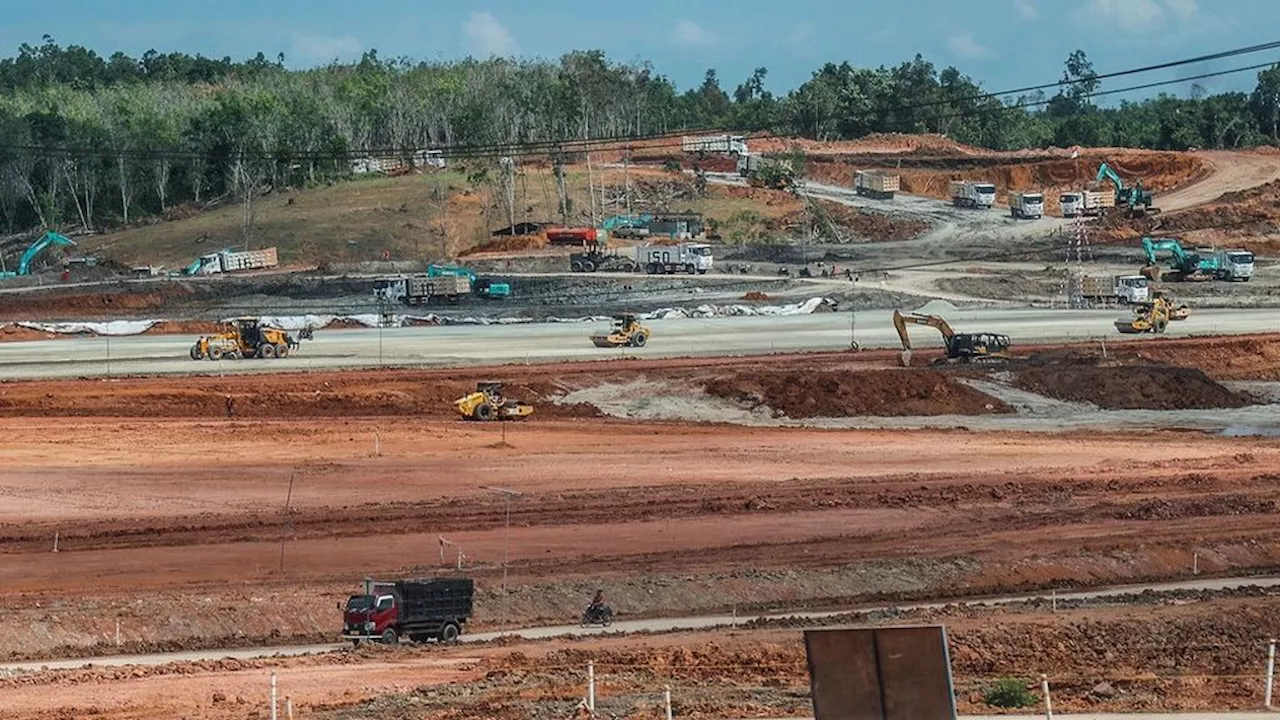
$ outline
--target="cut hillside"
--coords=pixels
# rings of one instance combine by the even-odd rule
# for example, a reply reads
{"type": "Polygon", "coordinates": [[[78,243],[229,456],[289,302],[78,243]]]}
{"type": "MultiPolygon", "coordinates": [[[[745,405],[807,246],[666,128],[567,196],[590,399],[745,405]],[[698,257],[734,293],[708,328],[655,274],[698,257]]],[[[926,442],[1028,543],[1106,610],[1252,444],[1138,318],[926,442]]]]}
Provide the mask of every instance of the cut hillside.
{"type": "MultiPolygon", "coordinates": [[[[479,186],[468,181],[466,167],[440,173],[359,179],[310,189],[280,190],[257,199],[249,248],[278,247],[282,267],[302,268],[334,263],[419,260],[434,261],[489,251],[533,249],[529,240],[496,242],[489,232],[509,225],[509,215],[496,182],[479,186]]],[[[629,199],[634,212],[691,212],[704,214],[710,228],[731,228],[735,237],[747,241],[782,236],[780,220],[802,207],[798,199],[785,192],[710,185],[700,194],[691,176],[647,168],[596,168],[589,179],[585,165],[567,168],[566,183],[570,207],[569,224],[591,224],[590,188],[594,186],[598,219],[625,212],[629,199]]],[[[243,250],[243,208],[234,202],[211,208],[185,207],[166,220],[79,240],[84,252],[129,265],[158,264],[176,270],[200,255],[226,248],[243,250]]],[[[560,215],[555,181],[550,168],[531,165],[520,168],[515,187],[515,221],[520,222],[559,221],[560,215]]]]}

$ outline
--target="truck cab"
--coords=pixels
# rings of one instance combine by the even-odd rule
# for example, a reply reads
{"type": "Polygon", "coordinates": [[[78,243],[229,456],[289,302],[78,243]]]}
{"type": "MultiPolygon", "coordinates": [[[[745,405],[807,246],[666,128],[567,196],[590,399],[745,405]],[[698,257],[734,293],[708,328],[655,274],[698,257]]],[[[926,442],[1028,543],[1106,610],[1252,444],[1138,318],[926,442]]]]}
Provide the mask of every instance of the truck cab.
{"type": "Polygon", "coordinates": [[[1082,216],[1084,212],[1083,194],[1079,192],[1071,192],[1061,194],[1059,200],[1061,211],[1062,218],[1073,218],[1082,216]]]}
{"type": "Polygon", "coordinates": [[[389,630],[392,643],[395,637],[398,615],[398,608],[393,593],[362,594],[349,596],[344,613],[344,637],[353,636],[360,636],[364,639],[379,639],[387,643],[386,635],[389,630]]]}
{"type": "Polygon", "coordinates": [[[1232,281],[1239,280],[1247,282],[1252,276],[1254,271],[1254,256],[1251,252],[1240,249],[1233,249],[1224,251],[1221,270],[1225,279],[1232,281]]]}
{"type": "Polygon", "coordinates": [[[1011,216],[1015,219],[1038,219],[1043,217],[1044,207],[1044,197],[1042,193],[1036,192],[1016,192],[1010,194],[1010,208],[1011,216]]]}
{"type": "Polygon", "coordinates": [[[981,207],[990,208],[994,206],[996,195],[996,185],[988,183],[979,183],[974,185],[975,199],[976,206],[981,207]]]}
{"type": "Polygon", "coordinates": [[[1140,275],[1119,276],[1116,281],[1115,289],[1117,297],[1124,302],[1133,304],[1147,302],[1150,297],[1149,279],[1140,275]]]}

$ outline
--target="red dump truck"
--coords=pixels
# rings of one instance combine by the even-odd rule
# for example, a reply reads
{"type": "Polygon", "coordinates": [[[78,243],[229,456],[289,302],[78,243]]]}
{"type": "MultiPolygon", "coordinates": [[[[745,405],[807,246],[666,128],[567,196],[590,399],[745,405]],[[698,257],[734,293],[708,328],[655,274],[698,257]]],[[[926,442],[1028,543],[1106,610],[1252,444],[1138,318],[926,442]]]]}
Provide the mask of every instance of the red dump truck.
{"type": "Polygon", "coordinates": [[[342,638],[358,645],[364,641],[377,641],[388,644],[395,644],[405,637],[414,642],[438,641],[452,642],[457,640],[473,611],[474,581],[470,578],[436,578],[387,582],[366,579],[362,591],[349,597],[343,610],[344,618],[342,638]]]}

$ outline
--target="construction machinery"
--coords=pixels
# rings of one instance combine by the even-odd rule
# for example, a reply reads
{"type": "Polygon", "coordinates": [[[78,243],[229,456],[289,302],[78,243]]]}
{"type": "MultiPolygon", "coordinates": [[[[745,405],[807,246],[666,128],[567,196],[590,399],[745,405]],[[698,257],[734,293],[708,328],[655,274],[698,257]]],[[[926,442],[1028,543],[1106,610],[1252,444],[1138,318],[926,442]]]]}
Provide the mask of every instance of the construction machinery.
{"type": "Polygon", "coordinates": [[[487,381],[477,383],[476,391],[454,401],[455,410],[466,420],[484,421],[499,420],[517,420],[526,418],[535,412],[533,406],[515,399],[505,397],[503,393],[503,383],[487,381]]]}
{"type": "Polygon", "coordinates": [[[910,366],[912,351],[907,325],[921,325],[931,327],[939,331],[943,338],[947,352],[945,358],[938,359],[937,363],[990,363],[1003,362],[1009,359],[1008,351],[1011,341],[1007,335],[992,333],[956,333],[945,319],[939,316],[915,313],[903,314],[895,310],[893,317],[893,322],[903,348],[902,363],[904,367],[910,366]]]}
{"type": "Polygon", "coordinates": [[[615,271],[624,272],[635,272],[640,267],[632,258],[619,254],[615,251],[606,252],[607,244],[604,240],[590,242],[582,252],[570,253],[570,271],[577,272],[615,271]]]}
{"type": "Polygon", "coordinates": [[[427,269],[427,278],[446,277],[457,277],[466,278],[469,282],[471,291],[484,298],[497,299],[510,297],[511,289],[508,283],[495,281],[488,278],[480,278],[472,270],[461,267],[430,264],[427,269]]]}
{"type": "Polygon", "coordinates": [[[891,200],[900,189],[900,176],[861,170],[856,170],[854,176],[853,186],[856,195],[880,199],[891,200]]]}
{"type": "Polygon", "coordinates": [[[1215,280],[1233,282],[1238,280],[1247,282],[1254,273],[1254,257],[1251,252],[1241,249],[1223,250],[1211,247],[1198,247],[1193,251],[1185,249],[1176,238],[1155,239],[1144,236],[1142,244],[1147,264],[1140,273],[1153,280],[1188,282],[1215,280]],[[1158,252],[1168,251],[1172,257],[1169,271],[1163,273],[1157,265],[1158,252]]]}
{"type": "Polygon", "coordinates": [[[954,180],[949,182],[949,193],[953,206],[960,208],[966,208],[989,209],[993,207],[996,196],[996,187],[993,183],[954,180]]]}
{"type": "Polygon", "coordinates": [[[599,334],[591,336],[591,340],[596,347],[608,348],[627,347],[642,347],[646,345],[650,335],[650,330],[639,322],[636,315],[631,313],[626,313],[614,316],[614,322],[610,332],[606,334],[599,334]]]}
{"type": "Polygon", "coordinates": [[[1110,181],[1114,187],[1115,206],[1126,208],[1131,216],[1142,216],[1159,214],[1160,209],[1153,206],[1154,198],[1152,193],[1144,189],[1140,180],[1136,182],[1133,187],[1127,186],[1123,180],[1105,161],[1100,166],[1094,182],[1094,186],[1100,186],[1103,182],[1110,181]]]}
{"type": "Polygon", "coordinates": [[[312,339],[312,328],[303,328],[297,340],[285,330],[271,326],[254,317],[242,317],[228,321],[222,333],[200,337],[191,348],[189,353],[192,360],[212,360],[254,358],[286,358],[294,348],[299,347],[299,339],[312,339]]]}
{"type": "Polygon", "coordinates": [[[1115,321],[1115,326],[1121,334],[1164,333],[1168,324],[1172,319],[1172,308],[1169,302],[1162,296],[1156,296],[1149,302],[1136,305],[1132,316],[1121,318],[1115,321]]]}
{"type": "Polygon", "coordinates": [[[16,271],[0,272],[0,277],[24,276],[30,274],[31,264],[38,255],[46,249],[52,247],[70,248],[76,246],[75,242],[57,232],[47,231],[24,251],[20,258],[16,271]]]}
{"type": "Polygon", "coordinates": [[[226,273],[237,271],[272,268],[278,266],[278,257],[277,248],[272,247],[264,249],[238,252],[224,249],[198,258],[181,271],[181,275],[204,275],[226,273]]]}
{"type": "Polygon", "coordinates": [[[795,170],[791,163],[783,159],[775,157],[769,157],[757,154],[743,154],[738,157],[737,167],[740,176],[746,179],[750,186],[769,189],[789,191],[799,187],[795,170]]]}

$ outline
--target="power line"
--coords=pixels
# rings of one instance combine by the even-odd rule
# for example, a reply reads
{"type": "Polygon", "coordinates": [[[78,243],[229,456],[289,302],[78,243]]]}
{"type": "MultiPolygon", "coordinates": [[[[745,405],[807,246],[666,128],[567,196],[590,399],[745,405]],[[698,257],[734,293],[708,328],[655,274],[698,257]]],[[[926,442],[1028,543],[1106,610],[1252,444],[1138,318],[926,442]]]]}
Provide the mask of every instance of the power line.
{"type": "MultiPolygon", "coordinates": [[[[890,112],[906,109],[914,109],[949,104],[957,101],[991,99],[1006,95],[1016,95],[1025,93],[1138,74],[1203,62],[1276,49],[1280,49],[1280,40],[1201,56],[1097,75],[1090,75],[1083,78],[1061,80],[1054,82],[989,93],[983,93],[901,106],[886,110],[890,112]]],[[[1261,67],[1271,66],[1274,62],[1261,67]]]]}

